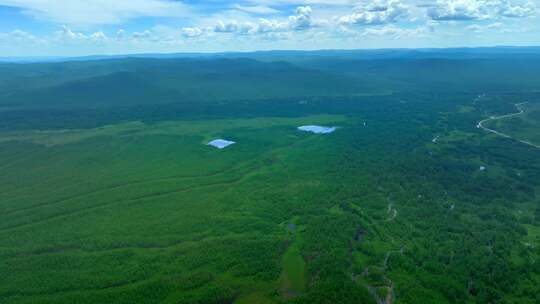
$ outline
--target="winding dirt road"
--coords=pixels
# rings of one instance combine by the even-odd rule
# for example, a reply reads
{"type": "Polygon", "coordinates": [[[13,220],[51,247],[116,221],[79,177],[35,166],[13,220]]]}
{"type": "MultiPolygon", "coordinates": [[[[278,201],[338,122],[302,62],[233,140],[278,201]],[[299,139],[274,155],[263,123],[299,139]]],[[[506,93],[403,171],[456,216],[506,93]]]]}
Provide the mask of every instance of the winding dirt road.
{"type": "Polygon", "coordinates": [[[490,121],[504,119],[521,115],[525,112],[522,106],[528,102],[524,102],[524,103],[515,104],[515,105],[519,112],[515,113],[508,114],[500,116],[493,116],[487,119],[482,120],[478,123],[477,128],[482,129],[486,131],[497,135],[502,137],[511,139],[527,145],[531,146],[535,148],[540,149],[540,146],[532,143],[528,141],[518,139],[511,136],[507,134],[491,129],[484,126],[484,124],[490,121]]]}

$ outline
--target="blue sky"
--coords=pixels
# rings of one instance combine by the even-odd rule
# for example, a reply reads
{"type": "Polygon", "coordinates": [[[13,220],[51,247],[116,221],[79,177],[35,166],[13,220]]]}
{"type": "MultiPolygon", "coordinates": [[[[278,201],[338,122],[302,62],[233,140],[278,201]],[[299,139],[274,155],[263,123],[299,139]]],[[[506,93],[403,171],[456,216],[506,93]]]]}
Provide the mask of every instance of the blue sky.
{"type": "Polygon", "coordinates": [[[332,49],[397,48],[514,45],[540,45],[540,0],[240,0],[236,1],[214,0],[35,0],[0,0],[0,57],[27,56],[74,56],[100,54],[243,51],[285,49],[332,49]]]}

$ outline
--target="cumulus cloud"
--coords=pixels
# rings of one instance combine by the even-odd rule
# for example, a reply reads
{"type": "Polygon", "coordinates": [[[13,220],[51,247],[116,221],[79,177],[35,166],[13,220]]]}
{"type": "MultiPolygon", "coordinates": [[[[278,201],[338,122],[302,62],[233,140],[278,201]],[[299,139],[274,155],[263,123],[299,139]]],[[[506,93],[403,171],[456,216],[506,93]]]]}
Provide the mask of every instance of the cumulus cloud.
{"type": "Polygon", "coordinates": [[[186,38],[193,38],[200,37],[204,34],[204,30],[200,28],[196,27],[183,27],[181,31],[181,35],[186,38]]]}
{"type": "Polygon", "coordinates": [[[61,38],[65,40],[85,39],[87,38],[85,34],[79,32],[75,32],[71,30],[71,29],[64,25],[61,31],[57,32],[57,35],[61,38]]]}
{"type": "Polygon", "coordinates": [[[118,24],[130,19],[147,16],[162,17],[168,17],[185,16],[188,11],[187,7],[179,1],[165,0],[87,0],[82,1],[66,0],[43,1],[41,0],[0,0],[0,6],[16,7],[22,9],[24,13],[39,19],[50,21],[63,24],[76,25],[89,25],[118,24]]]}
{"type": "Polygon", "coordinates": [[[3,44],[5,43],[10,44],[31,44],[44,43],[45,41],[28,32],[18,29],[15,30],[10,32],[4,33],[0,33],[0,43],[3,44]]]}
{"type": "Polygon", "coordinates": [[[499,8],[499,14],[502,16],[512,18],[522,18],[534,15],[537,9],[535,4],[531,2],[528,2],[523,5],[512,5],[507,2],[503,2],[499,8]]]}
{"type": "Polygon", "coordinates": [[[214,31],[218,33],[233,33],[242,35],[253,34],[257,32],[257,25],[251,22],[247,22],[239,23],[235,20],[227,22],[219,21],[218,20],[218,24],[214,27],[214,31]]]}
{"type": "Polygon", "coordinates": [[[308,6],[300,6],[295,11],[295,15],[290,16],[286,21],[281,21],[274,19],[261,18],[256,21],[237,22],[236,20],[226,21],[218,21],[213,30],[217,33],[231,33],[241,35],[268,34],[273,33],[280,33],[288,31],[303,31],[318,26],[318,23],[312,19],[312,9],[308,6]]]}
{"type": "Polygon", "coordinates": [[[132,37],[137,40],[143,40],[152,38],[152,33],[150,30],[146,30],[141,32],[136,32],[132,33],[132,37]]]}
{"type": "Polygon", "coordinates": [[[289,31],[289,26],[287,23],[262,18],[255,22],[245,22],[239,23],[234,20],[226,23],[220,20],[213,30],[217,33],[228,33],[240,35],[254,35],[258,34],[262,35],[275,36],[269,34],[272,34],[289,31]]]}
{"type": "Polygon", "coordinates": [[[499,22],[495,22],[490,24],[484,25],[473,24],[466,27],[467,30],[472,31],[477,33],[481,33],[486,31],[487,30],[497,29],[498,30],[502,28],[503,27],[503,23],[499,22]]]}
{"type": "Polygon", "coordinates": [[[412,29],[406,29],[398,27],[394,25],[384,25],[386,26],[375,28],[371,28],[365,29],[362,35],[365,36],[389,36],[394,39],[408,37],[415,37],[423,35],[427,33],[427,29],[425,27],[421,27],[412,29]]]}
{"type": "Polygon", "coordinates": [[[467,20],[486,19],[490,16],[485,11],[485,7],[483,1],[471,0],[438,0],[434,6],[428,9],[428,15],[431,19],[436,20],[442,21],[457,20],[467,20]]]}
{"type": "Polygon", "coordinates": [[[296,15],[290,16],[289,19],[289,25],[292,30],[305,30],[310,28],[313,26],[312,15],[312,8],[309,6],[301,6],[296,9],[296,15]]]}
{"type": "MultiPolygon", "coordinates": [[[[493,38],[490,42],[505,43],[498,33],[536,31],[537,15],[540,0],[256,0],[199,2],[191,0],[87,0],[83,1],[67,0],[0,0],[0,4],[18,8],[26,15],[66,25],[59,31],[35,36],[22,30],[0,33],[0,42],[4,50],[12,48],[11,44],[25,45],[25,49],[45,49],[48,45],[56,50],[83,49],[91,53],[108,52],[130,52],[137,48],[150,51],[160,49],[175,51],[188,50],[212,50],[264,48],[297,47],[319,47],[356,47],[355,40],[387,41],[399,38],[427,36],[434,38],[447,37],[456,41],[467,35],[482,33],[493,38]],[[132,19],[147,16],[157,17],[155,25],[143,28],[135,21],[123,24],[132,19]],[[32,41],[43,41],[43,48],[28,47],[32,41]],[[287,40],[283,43],[264,44],[264,40],[287,40]],[[116,26],[95,26],[103,24],[119,24],[116,26]],[[159,17],[181,17],[173,19],[159,19],[159,17]],[[183,1],[195,9],[190,11],[183,1]],[[452,21],[464,21],[461,25],[452,21]],[[436,31],[439,35],[429,35],[436,31]],[[342,39],[349,42],[341,44],[342,39]],[[173,20],[176,26],[170,26],[173,20]]],[[[437,39],[423,41],[429,44],[437,39]]],[[[532,39],[523,35],[522,40],[532,39]]]]}
{"type": "Polygon", "coordinates": [[[382,1],[378,0],[367,4],[357,6],[354,13],[340,17],[339,22],[340,24],[355,25],[379,25],[391,23],[394,23],[408,15],[409,11],[409,6],[404,4],[399,0],[392,0],[382,1]]]}
{"type": "Polygon", "coordinates": [[[101,31],[91,32],[87,33],[75,31],[64,25],[61,30],[55,32],[52,37],[47,37],[47,42],[51,44],[56,44],[68,46],[79,45],[90,45],[88,44],[99,45],[106,44],[106,43],[120,40],[119,35],[122,30],[118,31],[116,38],[110,38],[105,32],[101,31]]]}
{"type": "Polygon", "coordinates": [[[432,31],[427,25],[413,28],[404,28],[391,24],[369,27],[354,27],[339,25],[333,33],[333,38],[344,38],[363,39],[367,38],[384,39],[390,39],[394,40],[397,39],[425,37],[429,35],[432,31]]]}
{"type": "Polygon", "coordinates": [[[97,32],[95,32],[90,35],[89,38],[94,41],[99,42],[103,42],[108,40],[109,39],[105,33],[101,31],[97,32]]]}
{"type": "Polygon", "coordinates": [[[257,32],[260,33],[274,33],[283,32],[287,30],[289,25],[285,22],[280,22],[276,20],[265,19],[263,18],[264,19],[259,19],[259,21],[257,25],[257,32]]]}
{"type": "Polygon", "coordinates": [[[505,0],[438,0],[435,4],[428,9],[427,14],[431,19],[441,21],[459,21],[480,20],[491,19],[499,17],[518,18],[523,18],[535,14],[536,10],[536,6],[531,1],[524,4],[513,4],[505,0]]]}
{"type": "Polygon", "coordinates": [[[526,27],[513,28],[509,27],[501,22],[495,22],[487,24],[473,24],[466,27],[466,29],[477,34],[481,34],[484,35],[488,32],[506,33],[525,33],[531,31],[531,27],[524,26],[526,27]]]}
{"type": "Polygon", "coordinates": [[[89,42],[105,42],[109,40],[109,38],[104,32],[100,31],[95,32],[87,34],[80,32],[76,32],[64,25],[61,31],[56,32],[56,40],[65,42],[69,43],[74,42],[80,42],[84,41],[89,42]]]}
{"type": "Polygon", "coordinates": [[[51,42],[60,43],[67,45],[73,45],[78,44],[85,45],[92,44],[96,45],[103,44],[127,44],[134,43],[138,44],[143,43],[153,43],[170,44],[179,43],[183,37],[185,39],[192,39],[205,36],[212,29],[195,27],[184,27],[179,29],[165,26],[156,26],[150,29],[139,31],[129,33],[123,29],[119,29],[116,33],[114,33],[109,36],[103,31],[89,32],[83,32],[75,31],[64,25],[61,30],[56,32],[54,38],[51,42]]]}

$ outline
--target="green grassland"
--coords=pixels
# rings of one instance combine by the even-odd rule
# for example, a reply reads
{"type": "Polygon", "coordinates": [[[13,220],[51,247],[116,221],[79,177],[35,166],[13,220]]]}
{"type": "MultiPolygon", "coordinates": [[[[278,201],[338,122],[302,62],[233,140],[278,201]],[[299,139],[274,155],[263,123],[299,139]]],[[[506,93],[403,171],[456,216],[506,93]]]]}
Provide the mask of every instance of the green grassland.
{"type": "MultiPolygon", "coordinates": [[[[295,127],[306,122],[343,123],[343,117],[322,116],[293,119],[260,119],[186,123],[166,123],[150,126],[134,123],[82,131],[33,133],[16,142],[3,142],[7,146],[29,152],[23,155],[3,155],[2,168],[12,173],[3,176],[2,233],[2,252],[7,262],[3,267],[3,290],[16,290],[27,296],[43,294],[48,301],[71,301],[84,292],[88,302],[104,301],[115,294],[129,294],[158,285],[165,289],[156,293],[156,300],[164,300],[169,291],[179,291],[192,280],[207,280],[199,283],[205,290],[201,296],[195,287],[191,295],[182,293],[186,303],[197,297],[205,297],[207,283],[211,283],[218,295],[235,290],[229,297],[238,297],[277,286],[275,282],[280,276],[280,260],[285,251],[284,268],[294,267],[300,253],[284,247],[288,232],[278,224],[288,217],[286,210],[295,208],[314,189],[325,179],[289,167],[304,168],[313,161],[328,158],[329,150],[325,143],[328,139],[299,133],[295,127]],[[236,140],[238,144],[222,151],[204,145],[205,139],[218,135],[236,140]],[[276,202],[255,197],[266,193],[291,194],[286,203],[275,197],[276,202]],[[288,180],[287,173],[303,176],[288,180]],[[300,156],[306,152],[311,158],[303,161],[300,156]],[[241,285],[242,294],[235,293],[241,285]],[[54,267],[53,273],[46,265],[54,267]]],[[[298,276],[293,269],[290,273],[293,280],[298,276]]]]}
{"type": "MultiPolygon", "coordinates": [[[[409,69],[419,64],[420,77],[408,81],[404,72],[387,78],[396,68],[387,66],[376,81],[362,85],[376,90],[359,94],[363,90],[337,88],[332,94],[323,94],[342,74],[329,79],[316,95],[302,94],[300,87],[287,94],[285,86],[273,84],[277,92],[265,91],[264,98],[244,99],[252,89],[233,94],[228,87],[222,101],[189,102],[184,100],[171,104],[140,105],[144,98],[110,107],[80,108],[92,97],[70,106],[67,92],[53,107],[0,111],[0,303],[118,303],[235,304],[402,303],[537,303],[540,299],[540,200],[540,150],[481,130],[475,125],[489,113],[503,114],[513,112],[515,100],[540,98],[534,91],[534,78],[523,85],[508,82],[506,90],[478,98],[479,92],[466,87],[455,90],[456,74],[446,74],[423,86],[435,74],[424,61],[400,62],[409,69]],[[339,126],[335,133],[322,135],[300,132],[296,127],[309,124],[339,126]],[[221,151],[205,144],[214,138],[226,138],[237,143],[221,151]]],[[[69,63],[62,66],[76,76],[46,81],[32,78],[28,91],[17,88],[17,99],[44,91],[44,97],[76,80],[93,81],[116,67],[117,63],[69,63]],[[88,65],[97,69],[89,76],[88,65]]],[[[263,73],[282,69],[321,79],[314,67],[333,74],[343,59],[325,62],[305,60],[301,67],[265,64],[263,73]]],[[[372,74],[375,63],[359,62],[345,73],[347,79],[361,80],[363,74],[372,74]]],[[[255,73],[262,64],[248,61],[234,70],[255,73]]],[[[497,60],[474,63],[489,71],[498,69],[497,60]]],[[[454,73],[457,66],[439,60],[435,66],[454,73]]],[[[502,80],[487,79],[475,83],[484,89],[502,80]]],[[[24,66],[27,70],[57,73],[44,67],[24,66]]],[[[200,82],[209,75],[189,75],[200,82]]],[[[213,77],[203,90],[213,86],[213,77]]]]}
{"type": "Polygon", "coordinates": [[[304,292],[306,287],[305,276],[305,262],[302,256],[300,246],[297,244],[291,244],[283,255],[282,265],[281,290],[283,296],[287,298],[297,296],[304,292]]]}

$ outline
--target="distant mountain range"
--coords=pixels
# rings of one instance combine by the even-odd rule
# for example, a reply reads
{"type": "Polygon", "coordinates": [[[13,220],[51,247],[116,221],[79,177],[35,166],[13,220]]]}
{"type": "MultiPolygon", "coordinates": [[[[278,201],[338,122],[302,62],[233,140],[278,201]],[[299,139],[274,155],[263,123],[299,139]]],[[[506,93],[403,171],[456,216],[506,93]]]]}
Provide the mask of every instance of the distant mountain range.
{"type": "Polygon", "coordinates": [[[53,62],[80,61],[135,58],[175,59],[180,58],[252,58],[262,60],[288,60],[296,58],[303,58],[338,57],[352,59],[376,59],[399,58],[495,58],[502,55],[515,54],[532,55],[536,55],[540,56],[540,46],[498,46],[496,47],[460,48],[432,48],[410,49],[368,49],[346,50],[317,50],[313,51],[287,50],[244,52],[197,53],[149,53],[117,55],[102,55],[71,57],[52,56],[34,57],[0,57],[0,62],[23,63],[53,62]]]}
{"type": "Polygon", "coordinates": [[[286,98],[301,100],[312,98],[389,96],[397,94],[440,92],[505,93],[517,85],[525,91],[534,92],[538,90],[540,63],[540,47],[498,47],[494,48],[355,50],[298,51],[272,51],[266,52],[201,54],[193,53],[171,54],[147,54],[116,56],[93,56],[74,58],[48,58],[49,62],[18,60],[27,64],[0,63],[0,107],[11,109],[35,109],[112,108],[172,104],[196,104],[204,113],[205,107],[228,102],[240,104],[250,101],[276,100],[286,98]]]}

